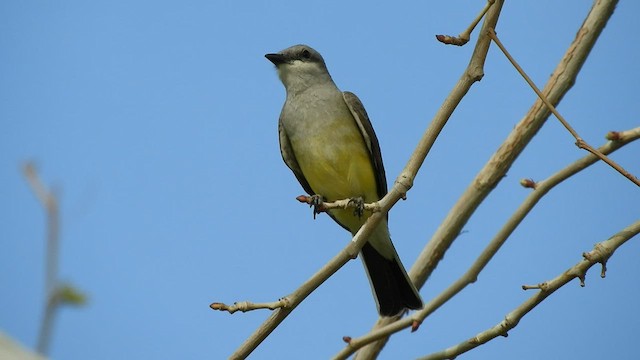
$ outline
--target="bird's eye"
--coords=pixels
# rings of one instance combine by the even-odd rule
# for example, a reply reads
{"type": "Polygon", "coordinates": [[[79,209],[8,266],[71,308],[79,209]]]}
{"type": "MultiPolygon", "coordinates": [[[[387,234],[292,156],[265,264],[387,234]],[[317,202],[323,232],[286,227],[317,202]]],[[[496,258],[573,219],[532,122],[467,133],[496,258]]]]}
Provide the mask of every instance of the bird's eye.
{"type": "Polygon", "coordinates": [[[302,58],[306,59],[310,59],[311,58],[311,54],[309,50],[305,49],[301,51],[302,58]]]}

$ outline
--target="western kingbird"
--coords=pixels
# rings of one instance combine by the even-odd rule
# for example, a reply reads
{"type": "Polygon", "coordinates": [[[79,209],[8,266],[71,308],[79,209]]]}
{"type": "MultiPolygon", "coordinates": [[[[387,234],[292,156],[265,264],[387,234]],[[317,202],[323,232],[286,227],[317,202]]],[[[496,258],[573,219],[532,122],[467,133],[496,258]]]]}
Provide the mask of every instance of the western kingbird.
{"type": "MultiPolygon", "coordinates": [[[[328,202],[343,199],[356,199],[360,202],[370,203],[380,200],[387,192],[385,173],[378,141],[368,116],[360,100],[352,92],[341,92],[334,83],[320,54],[309,46],[295,45],[280,52],[265,55],[276,67],[280,78],[286,89],[286,99],[279,118],[279,139],[281,153],[285,163],[292,171],[306,192],[311,195],[316,195],[328,202]]],[[[391,241],[386,217],[379,224],[361,250],[361,255],[376,301],[379,314],[383,316],[394,316],[406,309],[418,309],[422,307],[422,301],[415,287],[410,280],[391,241]]],[[[337,223],[354,235],[371,215],[370,211],[358,212],[351,209],[332,209],[327,212],[337,223]]]]}

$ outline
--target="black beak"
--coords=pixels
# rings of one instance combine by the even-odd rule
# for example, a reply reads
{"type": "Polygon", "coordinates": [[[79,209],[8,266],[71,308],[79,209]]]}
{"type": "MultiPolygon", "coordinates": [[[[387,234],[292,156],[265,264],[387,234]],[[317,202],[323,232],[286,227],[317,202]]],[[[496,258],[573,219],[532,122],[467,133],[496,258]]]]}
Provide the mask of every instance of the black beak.
{"type": "Polygon", "coordinates": [[[282,54],[278,53],[269,53],[271,54],[266,54],[265,57],[270,61],[276,66],[277,66],[286,62],[286,60],[284,56],[282,54]]]}

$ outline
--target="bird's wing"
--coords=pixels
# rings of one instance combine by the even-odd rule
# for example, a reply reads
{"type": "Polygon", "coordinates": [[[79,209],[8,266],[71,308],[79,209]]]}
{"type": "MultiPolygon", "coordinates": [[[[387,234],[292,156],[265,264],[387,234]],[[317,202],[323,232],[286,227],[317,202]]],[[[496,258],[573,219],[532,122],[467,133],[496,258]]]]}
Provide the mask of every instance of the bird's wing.
{"type": "Polygon", "coordinates": [[[379,143],[369,118],[363,105],[357,96],[351,92],[345,91],[343,95],[344,100],[356,122],[369,151],[371,161],[375,171],[378,196],[381,198],[385,196],[387,192],[387,188],[386,177],[380,149],[379,143]]]}
{"type": "Polygon", "coordinates": [[[278,127],[280,148],[282,157],[285,163],[292,171],[299,182],[307,193],[311,195],[315,195],[315,192],[311,188],[302,171],[296,159],[288,137],[280,119],[278,127]]]}

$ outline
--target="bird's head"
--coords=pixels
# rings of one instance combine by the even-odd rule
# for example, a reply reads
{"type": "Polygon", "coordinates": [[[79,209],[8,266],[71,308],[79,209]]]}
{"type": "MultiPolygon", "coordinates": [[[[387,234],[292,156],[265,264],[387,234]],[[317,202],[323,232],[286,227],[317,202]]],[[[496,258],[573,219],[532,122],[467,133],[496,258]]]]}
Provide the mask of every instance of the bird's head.
{"type": "Polygon", "coordinates": [[[316,50],[306,45],[296,45],[275,53],[266,54],[265,57],[273,63],[276,67],[280,78],[288,93],[296,93],[301,92],[315,85],[324,83],[328,81],[332,81],[323,58],[316,50]]]}

